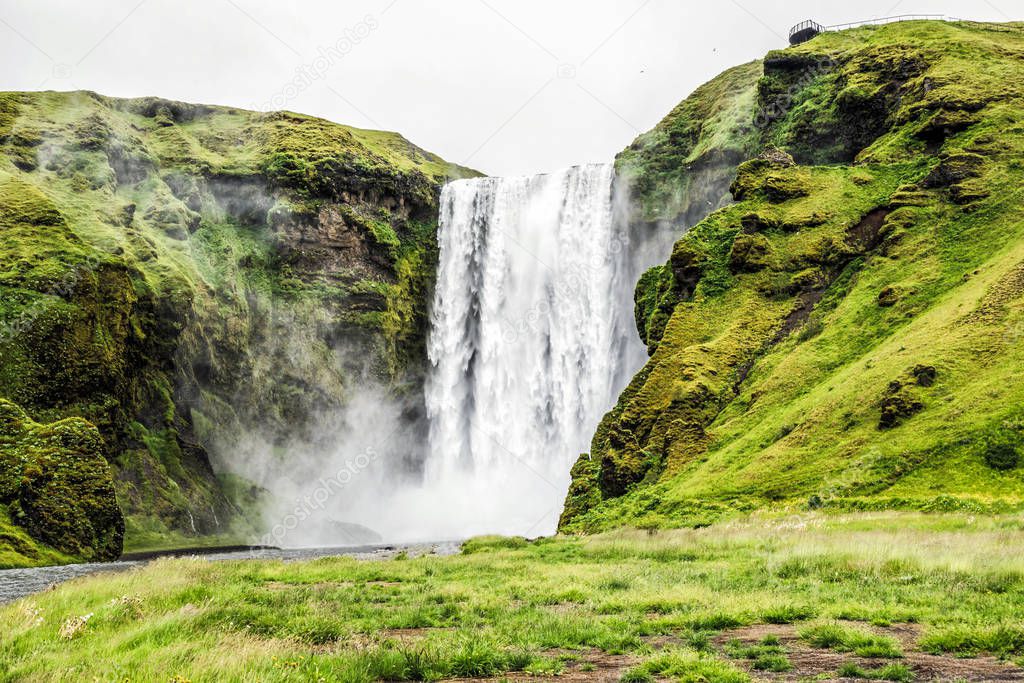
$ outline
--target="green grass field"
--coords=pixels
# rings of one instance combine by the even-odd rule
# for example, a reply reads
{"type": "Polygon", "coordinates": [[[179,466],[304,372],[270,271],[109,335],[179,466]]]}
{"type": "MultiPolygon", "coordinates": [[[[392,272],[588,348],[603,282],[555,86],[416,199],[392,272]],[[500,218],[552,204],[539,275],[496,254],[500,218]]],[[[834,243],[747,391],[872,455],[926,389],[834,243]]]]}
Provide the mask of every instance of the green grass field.
{"type": "Polygon", "coordinates": [[[457,677],[562,676],[572,680],[598,674],[626,680],[741,681],[779,676],[826,677],[838,675],[926,681],[938,670],[950,680],[993,680],[998,675],[1024,675],[1024,548],[1024,518],[886,512],[836,516],[817,514],[747,517],[701,529],[652,532],[625,530],[589,537],[559,537],[534,541],[496,537],[470,540],[461,555],[370,561],[334,557],[313,562],[161,560],[131,572],[80,579],[0,609],[0,680],[166,680],[181,681],[430,680],[457,677]]]}

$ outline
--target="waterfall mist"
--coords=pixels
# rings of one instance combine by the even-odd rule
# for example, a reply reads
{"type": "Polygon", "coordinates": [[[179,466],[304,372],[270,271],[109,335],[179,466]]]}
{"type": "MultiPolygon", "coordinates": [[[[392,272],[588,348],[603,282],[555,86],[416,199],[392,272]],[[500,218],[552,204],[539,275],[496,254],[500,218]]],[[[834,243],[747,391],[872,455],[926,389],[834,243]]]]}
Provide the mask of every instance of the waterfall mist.
{"type": "Polygon", "coordinates": [[[588,447],[599,421],[648,356],[634,326],[633,288],[643,269],[665,260],[676,231],[652,226],[630,229],[626,188],[619,187],[611,164],[593,164],[538,176],[461,180],[445,185],[440,199],[439,262],[428,343],[429,367],[424,389],[426,420],[409,419],[415,399],[398,399],[371,381],[357,382],[354,397],[342,411],[321,416],[315,438],[274,445],[255,435],[216,450],[234,452],[232,469],[270,493],[264,521],[266,543],[290,546],[450,540],[486,533],[541,535],[554,533],[566,494],[572,464],[588,447]]]}

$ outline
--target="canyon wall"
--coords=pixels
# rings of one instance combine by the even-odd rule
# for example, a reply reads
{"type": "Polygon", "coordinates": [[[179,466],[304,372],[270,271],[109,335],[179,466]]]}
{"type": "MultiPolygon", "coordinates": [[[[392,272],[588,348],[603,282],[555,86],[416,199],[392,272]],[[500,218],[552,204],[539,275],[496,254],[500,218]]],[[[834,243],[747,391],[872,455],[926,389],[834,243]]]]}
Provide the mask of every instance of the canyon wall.
{"type": "MultiPolygon", "coordinates": [[[[119,100],[86,93],[0,93],[0,394],[12,415],[23,411],[41,424],[77,418],[69,424],[101,437],[87,452],[104,455],[130,535],[137,545],[179,543],[191,536],[232,533],[246,500],[255,503],[262,493],[215,462],[246,457],[236,448],[242,436],[282,448],[294,440],[315,440],[323,417],[341,410],[359,387],[376,383],[402,399],[408,423],[421,423],[427,304],[436,265],[437,201],[441,185],[449,178],[475,175],[413,145],[397,134],[360,130],[289,112],[262,113],[154,99],[119,100]]],[[[31,563],[38,552],[21,532],[73,556],[110,558],[120,552],[119,544],[52,543],[59,534],[39,534],[24,491],[0,489],[0,543],[9,543],[12,564],[31,563]]],[[[29,481],[32,464],[11,436],[0,443],[8,476],[29,481]]],[[[76,490],[67,491],[71,519],[81,512],[76,490]]],[[[115,531],[125,525],[113,516],[108,526],[115,531]]]]}

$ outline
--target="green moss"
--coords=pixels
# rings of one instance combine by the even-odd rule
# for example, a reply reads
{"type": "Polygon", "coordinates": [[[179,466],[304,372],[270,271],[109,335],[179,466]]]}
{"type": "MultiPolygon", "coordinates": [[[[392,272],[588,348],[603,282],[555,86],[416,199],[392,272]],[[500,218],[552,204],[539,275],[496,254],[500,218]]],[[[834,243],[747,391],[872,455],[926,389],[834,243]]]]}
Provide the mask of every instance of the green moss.
{"type": "MultiPolygon", "coordinates": [[[[677,290],[678,281],[674,276],[673,269],[662,266],[655,266],[644,273],[637,284],[634,298],[635,306],[634,310],[636,326],[641,338],[648,346],[651,353],[661,337],[677,299],[688,294],[677,290]]],[[[683,278],[688,278],[685,273],[689,272],[690,290],[695,284],[700,275],[699,268],[692,266],[688,263],[683,266],[684,271],[683,278]]]]}
{"type": "Polygon", "coordinates": [[[734,272],[755,272],[771,266],[773,261],[773,251],[770,240],[761,235],[753,235],[739,234],[734,240],[729,253],[729,267],[734,272]]]}
{"type": "Polygon", "coordinates": [[[1016,468],[1020,463],[1020,454],[1024,444],[1018,431],[1004,426],[987,434],[983,442],[983,456],[986,463],[995,470],[1006,471],[1016,468]]]}
{"type": "MultiPolygon", "coordinates": [[[[1016,435],[1020,400],[1016,378],[1024,364],[1017,341],[1023,292],[1018,275],[1024,241],[1019,220],[1024,90],[1020,62],[1008,56],[1024,47],[1024,34],[991,25],[914,22],[824,35],[796,48],[768,55],[758,97],[761,105],[784,91],[786,104],[758,123],[764,153],[738,165],[731,190],[738,203],[711,213],[679,241],[668,264],[645,275],[637,290],[638,328],[651,349],[652,330],[658,330],[652,357],[597,429],[590,456],[600,471],[582,470],[561,528],[587,531],[619,525],[685,526],[743,509],[783,505],[805,507],[810,497],[827,506],[863,505],[920,509],[1018,509],[1024,500],[1021,468],[994,469],[986,460],[988,434],[1016,435]],[[666,277],[692,265],[687,296],[666,277]],[[601,482],[599,504],[592,493],[594,480],[601,482]]],[[[997,462],[1013,462],[1014,444],[992,448],[997,462]]]]}
{"type": "Polygon", "coordinates": [[[14,177],[0,177],[0,197],[4,210],[0,217],[0,227],[9,228],[22,224],[38,226],[57,226],[63,224],[63,218],[54,203],[35,186],[14,177]]]}
{"type": "MultiPolygon", "coordinates": [[[[71,418],[45,425],[33,422],[14,404],[0,399],[0,502],[13,512],[13,521],[22,526],[33,540],[66,555],[87,559],[108,560],[120,556],[123,540],[124,522],[116,500],[112,476],[103,454],[104,448],[98,431],[83,419],[71,418]]],[[[35,548],[15,534],[8,533],[2,540],[7,546],[0,553],[16,554],[29,559],[49,559],[54,553],[35,548]]]]}
{"type": "Polygon", "coordinates": [[[571,483],[560,519],[565,520],[572,520],[599,504],[602,498],[598,478],[601,472],[600,465],[587,454],[582,454],[574,465],[570,473],[571,483]]]}
{"type": "Polygon", "coordinates": [[[76,558],[56,550],[42,543],[28,534],[24,529],[13,522],[7,505],[0,504],[0,569],[29,567],[45,565],[65,564],[74,561],[76,558]]]}
{"type": "Polygon", "coordinates": [[[89,93],[0,93],[0,397],[11,398],[44,421],[79,415],[96,426],[108,444],[119,500],[138,530],[152,528],[186,536],[226,533],[238,511],[214,477],[206,447],[257,422],[271,441],[305,433],[315,413],[345,404],[351,377],[372,371],[380,382],[414,392],[424,356],[427,305],[436,255],[436,202],[442,180],[476,173],[447,163],[392,133],[364,131],[288,112],[268,114],[149,98],[120,100],[89,93]],[[339,364],[338,347],[357,361],[339,364]]]}
{"type": "Polygon", "coordinates": [[[749,155],[754,148],[757,132],[753,122],[757,79],[761,76],[761,62],[753,62],[731,69],[699,88],[650,131],[639,137],[616,158],[616,169],[620,178],[629,184],[640,206],[642,220],[672,219],[681,214],[696,215],[706,212],[707,203],[717,204],[722,197],[706,195],[705,191],[716,185],[715,178],[749,155]]]}

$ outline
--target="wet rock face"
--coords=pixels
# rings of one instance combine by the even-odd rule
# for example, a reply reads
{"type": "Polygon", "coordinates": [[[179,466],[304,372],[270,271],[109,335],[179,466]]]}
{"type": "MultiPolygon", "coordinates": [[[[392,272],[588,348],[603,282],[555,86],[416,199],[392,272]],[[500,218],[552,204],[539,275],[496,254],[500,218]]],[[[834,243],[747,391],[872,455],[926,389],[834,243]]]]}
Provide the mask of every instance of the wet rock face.
{"type": "Polygon", "coordinates": [[[315,214],[286,212],[277,214],[273,220],[278,251],[284,260],[296,266],[301,272],[339,276],[343,274],[370,278],[391,279],[391,264],[386,247],[375,242],[360,223],[355,213],[347,205],[325,204],[315,214]]]}
{"type": "MultiPolygon", "coordinates": [[[[477,174],[446,163],[396,134],[361,131],[299,114],[266,114],[153,99],[117,100],[87,93],[0,93],[0,161],[14,164],[0,183],[0,327],[12,333],[0,335],[0,394],[43,424],[76,415],[99,430],[125,515],[170,532],[222,532],[239,510],[212,472],[219,445],[256,426],[268,444],[309,436],[318,415],[344,407],[364,377],[415,396],[424,361],[427,312],[436,261],[437,196],[444,179],[477,174]]],[[[75,554],[103,556],[112,536],[79,525],[80,514],[47,507],[72,482],[90,480],[92,457],[53,452],[21,496],[21,464],[5,469],[17,481],[0,506],[0,517],[50,519],[32,532],[75,554]],[[84,539],[78,551],[69,540],[77,534],[84,539]]],[[[98,504],[87,515],[100,521],[110,517],[98,504]]],[[[108,500],[97,482],[89,499],[108,500]]]]}
{"type": "Polygon", "coordinates": [[[26,529],[32,538],[70,555],[95,560],[113,560],[122,553],[124,520],[116,499],[112,476],[105,457],[102,439],[94,426],[79,418],[69,418],[46,426],[33,422],[14,404],[0,399],[0,503],[8,504],[13,511],[13,521],[26,529]]]}

